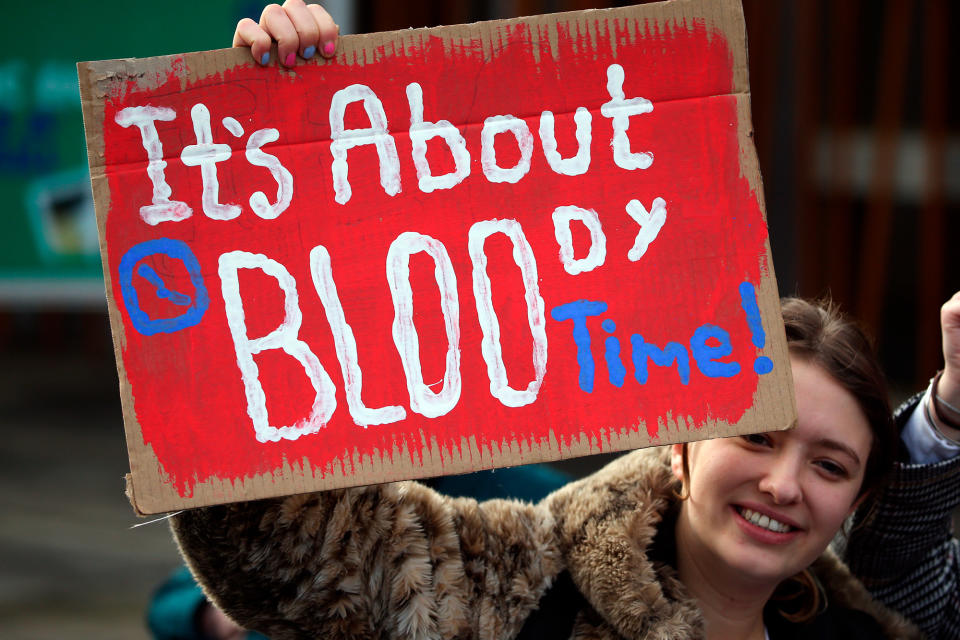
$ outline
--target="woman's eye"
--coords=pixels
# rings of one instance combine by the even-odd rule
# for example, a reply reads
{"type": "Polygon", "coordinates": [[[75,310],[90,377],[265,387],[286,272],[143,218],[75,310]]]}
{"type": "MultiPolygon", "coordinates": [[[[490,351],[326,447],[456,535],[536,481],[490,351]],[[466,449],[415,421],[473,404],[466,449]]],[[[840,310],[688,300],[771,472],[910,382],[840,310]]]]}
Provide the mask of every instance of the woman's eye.
{"type": "Polygon", "coordinates": [[[769,437],[764,434],[747,434],[742,436],[743,440],[750,444],[760,446],[769,446],[770,442],[769,437]]]}
{"type": "Polygon", "coordinates": [[[829,460],[821,460],[816,462],[817,465],[831,475],[837,477],[846,477],[847,475],[846,469],[841,465],[829,460]]]}

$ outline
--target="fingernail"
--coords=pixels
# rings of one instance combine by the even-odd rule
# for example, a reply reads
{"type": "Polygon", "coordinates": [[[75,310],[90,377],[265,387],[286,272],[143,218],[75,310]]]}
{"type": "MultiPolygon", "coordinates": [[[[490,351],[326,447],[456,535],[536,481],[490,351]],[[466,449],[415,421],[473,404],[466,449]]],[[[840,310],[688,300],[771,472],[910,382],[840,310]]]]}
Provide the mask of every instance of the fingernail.
{"type": "Polygon", "coordinates": [[[316,50],[315,46],[312,45],[303,50],[302,57],[306,60],[311,59],[315,54],[316,50]]]}
{"type": "Polygon", "coordinates": [[[270,58],[270,54],[271,53],[267,52],[261,56],[260,63],[262,65],[267,65],[269,62],[270,58]]]}
{"type": "Polygon", "coordinates": [[[294,66],[296,57],[294,53],[291,52],[285,59],[284,61],[284,65],[288,67],[290,67],[294,66]]]}
{"type": "Polygon", "coordinates": [[[336,49],[336,45],[334,41],[331,41],[324,44],[323,51],[324,55],[329,56],[333,55],[336,49]]]}

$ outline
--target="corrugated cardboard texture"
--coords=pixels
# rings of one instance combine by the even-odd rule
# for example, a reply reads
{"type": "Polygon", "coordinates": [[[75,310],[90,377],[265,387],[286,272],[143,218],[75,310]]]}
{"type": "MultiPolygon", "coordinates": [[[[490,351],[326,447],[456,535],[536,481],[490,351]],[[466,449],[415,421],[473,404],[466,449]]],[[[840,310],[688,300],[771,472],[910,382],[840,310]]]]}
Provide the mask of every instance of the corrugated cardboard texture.
{"type": "MultiPolygon", "coordinates": [[[[421,430],[419,439],[396,438],[391,450],[346,450],[335,462],[318,463],[308,456],[288,457],[265,472],[254,469],[235,477],[197,476],[189,479],[187,491],[183,479],[175,480],[145,436],[135,404],[136,394],[124,362],[132,336],[114,281],[117,256],[110,254],[128,249],[108,242],[109,216],[132,214],[111,209],[119,194],[111,192],[104,126],[115,126],[105,115],[129,94],[160,87],[169,92],[172,77],[182,92],[209,78],[226,78],[233,70],[254,67],[247,50],[233,49],[136,60],[119,60],[79,63],[78,69],[108,301],[115,346],[131,470],[128,491],[137,513],[148,514],[232,501],[522,464],[712,437],[787,428],[797,420],[788,358],[768,241],[764,240],[754,260],[759,272],[756,293],[766,339],[761,353],[775,363],[772,373],[758,376],[751,404],[734,423],[711,417],[691,423],[688,415],[666,411],[653,427],[634,418],[617,426],[584,424],[580,435],[559,435],[549,428],[536,438],[520,436],[490,439],[479,433],[444,440],[421,430]]],[[[334,61],[312,60],[304,67],[331,65],[371,65],[402,58],[439,43],[449,54],[477,49],[487,62],[516,55],[517,38],[537,64],[561,60],[572,45],[600,50],[615,64],[623,51],[652,34],[703,28],[708,38],[721,35],[731,58],[731,95],[736,102],[737,157],[721,160],[736,162],[762,217],[764,209],[762,187],[752,137],[744,23],[739,3],[732,0],[677,0],[621,9],[587,11],[457,26],[342,37],[334,61]]],[[[281,70],[274,67],[256,71],[297,80],[299,70],[281,70]]],[[[240,373],[223,370],[222,375],[236,385],[240,373]]],[[[399,135],[405,129],[404,116],[394,116],[399,135]]],[[[416,190],[415,180],[404,183],[405,194],[416,190]]],[[[168,164],[176,161],[175,151],[165,150],[168,164]]],[[[469,274],[461,274],[461,287],[469,287],[469,274]]],[[[628,69],[628,78],[644,70],[628,69]]]]}

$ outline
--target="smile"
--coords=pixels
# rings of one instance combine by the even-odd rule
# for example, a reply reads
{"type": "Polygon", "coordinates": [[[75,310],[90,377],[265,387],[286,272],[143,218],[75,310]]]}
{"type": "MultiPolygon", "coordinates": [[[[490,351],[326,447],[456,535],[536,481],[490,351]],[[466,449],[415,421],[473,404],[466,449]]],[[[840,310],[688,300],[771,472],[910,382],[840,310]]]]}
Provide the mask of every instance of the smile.
{"type": "Polygon", "coordinates": [[[795,528],[767,516],[746,508],[740,507],[736,507],[739,514],[746,520],[754,525],[767,530],[778,533],[787,533],[795,528]]]}

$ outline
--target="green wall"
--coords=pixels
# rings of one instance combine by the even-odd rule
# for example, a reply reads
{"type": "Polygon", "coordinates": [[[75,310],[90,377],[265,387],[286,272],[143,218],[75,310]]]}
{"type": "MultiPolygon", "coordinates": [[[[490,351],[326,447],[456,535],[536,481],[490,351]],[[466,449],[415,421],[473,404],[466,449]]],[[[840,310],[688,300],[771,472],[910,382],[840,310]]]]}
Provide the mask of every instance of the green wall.
{"type": "Polygon", "coordinates": [[[32,305],[57,307],[66,299],[64,284],[86,285],[93,303],[102,302],[102,278],[88,172],[76,69],[77,61],[162,55],[230,46],[234,23],[243,16],[258,17],[263,3],[246,0],[173,0],[160,3],[68,2],[61,0],[39,3],[20,1],[5,6],[5,46],[0,52],[0,295],[0,308],[17,308],[28,298],[32,305]]]}

